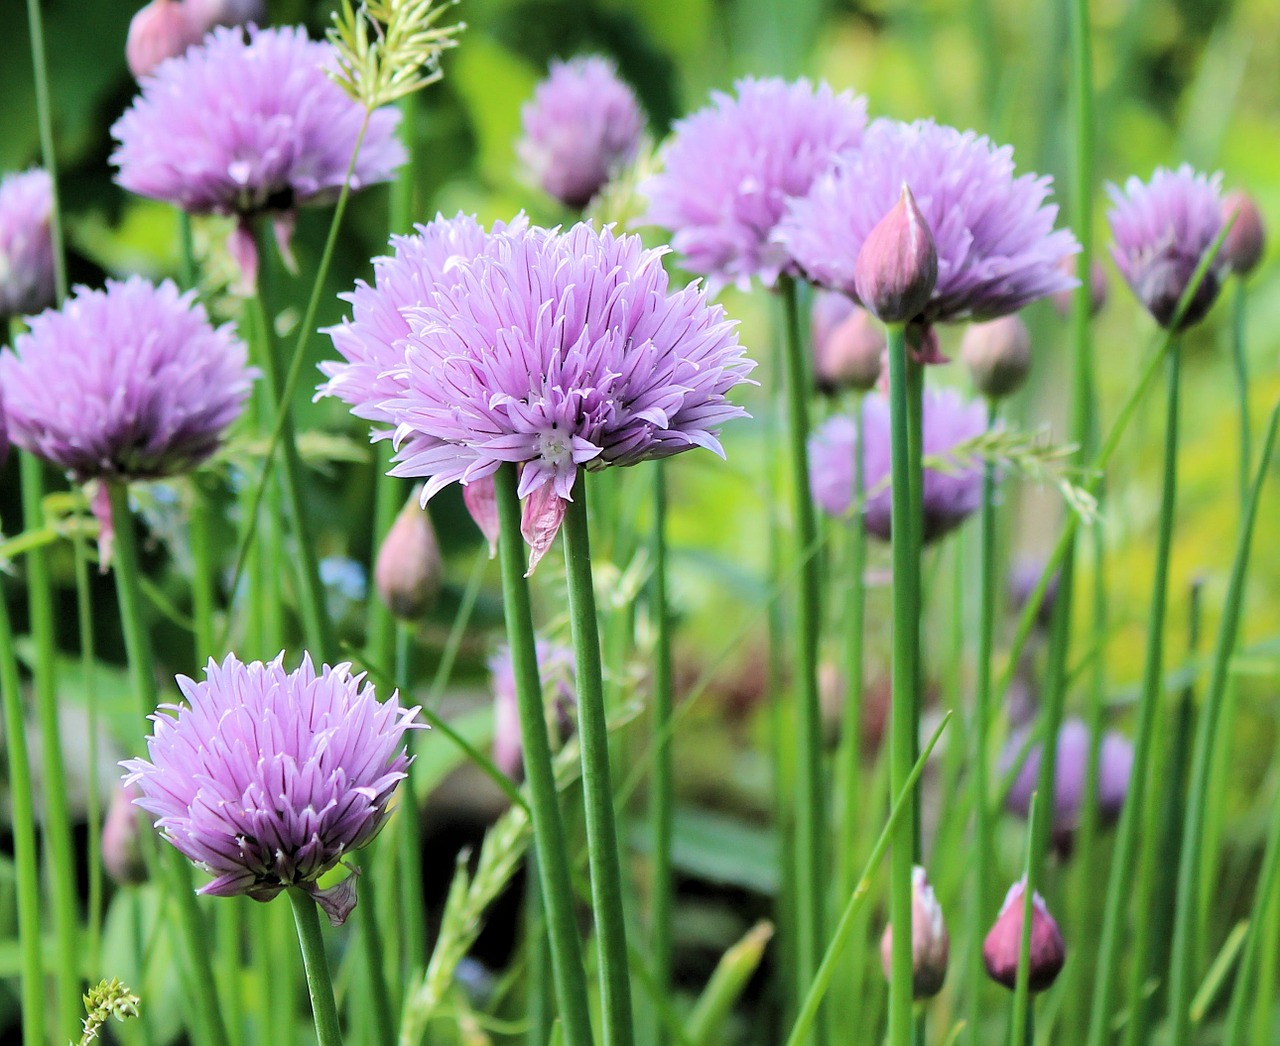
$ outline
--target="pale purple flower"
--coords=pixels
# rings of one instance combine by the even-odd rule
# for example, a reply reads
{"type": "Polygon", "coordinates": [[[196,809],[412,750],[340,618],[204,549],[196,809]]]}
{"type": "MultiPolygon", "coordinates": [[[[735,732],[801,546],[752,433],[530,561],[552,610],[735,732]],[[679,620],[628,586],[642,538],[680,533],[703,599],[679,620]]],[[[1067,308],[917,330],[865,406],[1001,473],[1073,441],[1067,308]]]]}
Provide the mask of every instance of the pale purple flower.
{"type": "Polygon", "coordinates": [[[521,108],[523,136],[515,149],[534,183],[572,209],[583,208],[617,171],[634,160],[647,122],[632,89],[619,79],[613,61],[594,55],[552,62],[547,76],[535,89],[534,98],[521,108]]]}
{"type": "MultiPolygon", "coordinates": [[[[1171,325],[1176,307],[1202,258],[1222,229],[1221,174],[1206,176],[1185,165],[1174,171],[1158,168],[1147,183],[1130,176],[1123,189],[1111,184],[1105,186],[1114,206],[1107,216],[1113,236],[1112,257],[1133,292],[1161,326],[1171,325]]],[[[1196,291],[1181,322],[1181,328],[1195,324],[1206,314],[1218,295],[1227,258],[1220,252],[1196,291]]]]}
{"type": "MultiPolygon", "coordinates": [[[[983,468],[979,462],[950,456],[957,446],[982,434],[987,429],[986,408],[981,401],[967,401],[951,389],[925,389],[923,405],[923,455],[954,463],[946,472],[925,466],[923,478],[923,539],[928,542],[938,539],[958,526],[981,505],[983,468]]],[[[841,414],[830,419],[815,432],[810,441],[810,486],[815,503],[831,516],[843,516],[852,509],[857,428],[853,417],[841,414]]],[[[863,402],[863,476],[866,499],[862,514],[864,530],[885,541],[891,539],[890,440],[890,418],[888,401],[881,394],[870,394],[863,402]]]]}
{"type": "Polygon", "coordinates": [[[315,881],[349,853],[369,843],[387,821],[390,800],[408,765],[405,731],[422,726],[414,721],[418,708],[402,709],[395,694],[379,703],[372,686],[347,663],[315,670],[308,654],[294,673],[284,671],[282,654],[270,663],[243,663],[230,653],[220,664],[210,659],[202,682],[177,677],[186,705],[163,704],[151,718],[155,731],[147,740],[149,758],[124,762],[126,785],[136,783],[143,793],[137,804],[157,816],[156,826],[179,851],[216,877],[197,892],[220,896],[244,894],[265,902],[289,886],[312,893],[336,926],[355,904],[354,879],[323,890],[315,881]]]}
{"type": "Polygon", "coordinates": [[[792,202],[775,236],[816,284],[856,297],[854,278],[856,261],[865,239],[897,203],[904,186],[909,188],[931,232],[937,252],[938,275],[934,289],[919,319],[925,324],[971,319],[991,319],[1014,312],[1033,301],[1075,285],[1074,279],[1060,269],[1061,260],[1080,249],[1071,231],[1053,229],[1058,207],[1047,202],[1052,179],[1031,174],[1015,176],[1011,147],[997,147],[987,138],[925,120],[907,124],[881,118],[869,126],[861,146],[816,180],[808,195],[792,202]]]}
{"type": "Polygon", "coordinates": [[[48,171],[36,168],[25,172],[6,174],[0,182],[0,319],[35,313],[53,303],[55,296],[54,261],[50,222],[53,203],[53,186],[48,171]]]}
{"type": "Polygon", "coordinates": [[[228,326],[214,328],[192,291],[182,295],[170,280],[156,286],[137,276],[123,282],[108,281],[104,291],[80,287],[58,311],[49,310],[31,319],[29,332],[19,335],[12,349],[0,354],[0,384],[4,387],[10,434],[14,443],[79,479],[150,479],[189,471],[214,453],[246,402],[255,372],[247,366],[247,349],[228,326]]]}
{"type": "Polygon", "coordinates": [[[706,276],[713,292],[730,282],[745,290],[754,276],[771,287],[781,274],[795,272],[792,251],[771,238],[790,198],[805,196],[816,178],[830,168],[839,154],[860,146],[866,122],[866,100],[849,92],[836,93],[825,83],[746,78],[736,83],[736,96],[713,92],[711,104],[678,122],[662,151],[664,169],[641,187],[651,203],[644,221],[672,231],[672,244],[686,270],[706,276]]]}
{"type": "MultiPolygon", "coordinates": [[[[494,698],[494,729],[492,750],[495,765],[509,777],[519,780],[523,765],[522,737],[514,668],[510,648],[504,645],[489,660],[494,698]]],[[[536,640],[536,655],[546,714],[554,733],[563,741],[572,733],[576,706],[575,664],[573,650],[563,645],[540,638],[536,640]]]]}
{"type": "Polygon", "coordinates": [[[723,455],[717,435],[723,422],[745,415],[726,396],[754,367],[738,343],[735,327],[696,285],[672,292],[662,264],[663,250],[646,250],[637,236],[621,236],[580,223],[564,234],[536,228],[492,238],[487,252],[460,266],[455,283],[438,287],[425,307],[406,310],[411,328],[401,390],[385,404],[397,422],[395,475],[426,477],[424,501],[452,482],[470,484],[493,476],[504,461],[521,465],[519,496],[527,499],[525,535],[537,557],[553,538],[580,471],[661,458],[701,446],[723,455]]]}

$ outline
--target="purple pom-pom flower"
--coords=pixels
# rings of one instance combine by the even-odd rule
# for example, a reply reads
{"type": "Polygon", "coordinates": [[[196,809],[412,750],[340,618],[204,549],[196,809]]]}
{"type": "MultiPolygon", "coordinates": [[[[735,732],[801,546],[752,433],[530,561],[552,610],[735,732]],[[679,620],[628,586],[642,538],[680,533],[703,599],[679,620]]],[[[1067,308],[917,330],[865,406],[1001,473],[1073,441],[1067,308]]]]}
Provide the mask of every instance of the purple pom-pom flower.
{"type": "Polygon", "coordinates": [[[4,387],[12,442],[83,481],[91,479],[149,479],[187,472],[213,454],[246,402],[255,372],[247,366],[247,351],[229,327],[214,328],[192,292],[181,294],[170,280],[156,286],[137,276],[123,282],[108,281],[104,291],[82,287],[57,311],[49,310],[31,319],[29,332],[17,336],[13,349],[0,354],[0,384],[4,387]]]}
{"type": "Polygon", "coordinates": [[[53,244],[50,229],[53,195],[52,179],[45,170],[37,168],[24,172],[7,174],[0,182],[0,319],[35,313],[53,303],[55,295],[53,244]]]}
{"type": "MultiPolygon", "coordinates": [[[[1106,187],[1114,206],[1107,216],[1114,239],[1111,250],[1114,261],[1134,293],[1162,327],[1172,324],[1177,305],[1204,255],[1222,229],[1221,175],[1205,176],[1185,164],[1177,170],[1157,169],[1148,184],[1132,176],[1122,190],[1113,184],[1106,187]]],[[[1201,320],[1217,298],[1227,258],[1220,252],[1194,294],[1180,325],[1185,328],[1201,320]]]]}
{"type": "MultiPolygon", "coordinates": [[[[367,112],[326,75],[336,56],[331,43],[310,41],[301,27],[265,29],[250,28],[217,28],[198,46],[158,66],[142,83],[140,96],[111,128],[118,145],[111,158],[119,170],[117,180],[125,188],[140,195],[172,203],[192,214],[217,214],[241,218],[230,246],[251,282],[257,262],[249,223],[264,213],[275,219],[277,236],[286,251],[295,207],[335,199],[341,190],[367,112]]],[[[400,114],[391,107],[372,112],[350,181],[354,190],[389,179],[406,156],[394,133],[400,114]]]]}
{"type": "MultiPolygon", "coordinates": [[[[815,503],[831,516],[844,516],[853,507],[854,465],[858,431],[854,420],[846,415],[835,415],[816,431],[810,440],[810,487],[815,503]]],[[[862,513],[863,526],[868,533],[887,542],[891,538],[890,443],[890,415],[888,401],[880,394],[870,394],[863,402],[863,476],[866,498],[862,513]]],[[[961,461],[945,471],[926,467],[923,476],[923,539],[928,542],[936,540],[957,527],[982,504],[982,467],[975,463],[961,461]]],[[[981,401],[967,401],[954,391],[926,389],[923,404],[923,455],[948,460],[957,446],[982,434],[987,429],[986,408],[981,401]]]]}
{"type": "Polygon", "coordinates": [[[143,793],[137,804],[157,816],[156,827],[183,854],[216,877],[197,892],[219,896],[246,895],[260,901],[270,900],[286,887],[302,888],[319,902],[335,925],[342,922],[355,904],[354,879],[322,889],[316,881],[347,854],[371,842],[388,818],[390,801],[409,764],[404,732],[422,726],[414,721],[418,708],[402,709],[395,694],[383,703],[348,663],[315,670],[308,654],[294,673],[283,669],[283,653],[270,663],[243,663],[230,653],[220,665],[211,659],[202,682],[177,677],[186,705],[164,704],[151,718],[155,731],[147,740],[149,758],[125,761],[125,785],[136,783],[143,793]]]}
{"type": "Polygon", "coordinates": [[[816,178],[831,167],[838,155],[859,146],[866,124],[866,100],[848,92],[836,93],[825,83],[746,78],[736,83],[736,96],[713,92],[711,104],[678,122],[662,152],[663,169],[641,188],[651,201],[644,221],[672,231],[672,243],[686,270],[707,276],[712,293],[730,282],[745,290],[754,276],[771,287],[782,273],[794,273],[793,252],[771,237],[791,197],[805,196],[816,178]]]}
{"type": "Polygon", "coordinates": [[[856,297],[855,268],[859,252],[873,230],[896,205],[905,186],[909,188],[933,238],[937,255],[937,282],[919,318],[924,324],[971,319],[991,319],[1017,311],[1032,301],[1076,285],[1074,279],[1062,271],[1060,262],[1080,249],[1071,231],[1053,229],[1058,207],[1047,203],[1052,179],[1029,174],[1015,177],[1011,147],[996,147],[989,139],[926,120],[908,124],[881,118],[869,126],[861,146],[816,180],[808,195],[792,202],[775,235],[809,277],[820,285],[856,297]]]}
{"type": "Polygon", "coordinates": [[[470,484],[492,477],[504,461],[520,464],[519,497],[526,498],[525,533],[536,561],[554,537],[580,471],[669,456],[700,446],[723,454],[717,435],[723,422],[746,414],[726,398],[754,367],[738,343],[735,327],[696,285],[671,293],[660,250],[646,250],[637,236],[621,236],[580,223],[566,233],[534,228],[492,237],[487,251],[459,268],[457,282],[437,288],[426,307],[406,310],[411,328],[401,388],[385,405],[397,422],[395,475],[425,477],[424,501],[452,482],[470,484]]]}
{"type": "Polygon", "coordinates": [[[618,78],[615,65],[606,58],[592,55],[575,58],[568,62],[552,61],[548,75],[536,88],[533,99],[521,108],[523,137],[517,144],[517,154],[535,184],[570,208],[583,208],[616,172],[634,160],[647,122],[630,87],[618,78]]]}

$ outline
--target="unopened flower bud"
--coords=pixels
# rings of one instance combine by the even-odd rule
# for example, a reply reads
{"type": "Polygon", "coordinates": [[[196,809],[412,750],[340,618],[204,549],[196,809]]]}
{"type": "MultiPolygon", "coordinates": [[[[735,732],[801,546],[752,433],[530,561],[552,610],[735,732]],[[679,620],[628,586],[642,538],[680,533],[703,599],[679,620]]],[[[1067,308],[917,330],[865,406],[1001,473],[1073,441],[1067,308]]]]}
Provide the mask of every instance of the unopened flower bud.
{"type": "MultiPolygon", "coordinates": [[[[984,941],[983,956],[987,972],[992,979],[1011,990],[1015,989],[1024,922],[1025,880],[1020,880],[1011,887],[994,924],[984,941]]],[[[1038,892],[1033,895],[1028,974],[1028,988],[1033,992],[1043,991],[1052,985],[1065,962],[1065,945],[1059,929],[1038,892]]]]}
{"type": "Polygon", "coordinates": [[[854,284],[859,299],[868,310],[884,323],[899,323],[909,321],[920,314],[932,295],[938,276],[938,258],[933,236],[908,187],[904,184],[899,201],[871,231],[862,245],[855,263],[854,284]]]}
{"type": "Polygon", "coordinates": [[[440,589],[442,567],[440,553],[435,533],[428,514],[414,494],[405,505],[382,544],[375,565],[375,584],[380,598],[396,617],[410,621],[420,618],[434,603],[440,589]]]}
{"type": "Polygon", "coordinates": [[[961,357],[969,370],[975,386],[979,392],[991,399],[1002,398],[1018,390],[1024,383],[1030,370],[1031,358],[1030,334],[1024,322],[1016,315],[1010,315],[988,322],[971,324],[964,335],[961,350],[961,357]]]}
{"type": "Polygon", "coordinates": [[[147,871],[142,847],[144,834],[148,829],[146,813],[133,802],[142,794],[136,785],[127,786],[122,784],[114,790],[102,829],[101,844],[103,867],[112,880],[121,885],[134,885],[146,881],[147,871]]]}
{"type": "MultiPolygon", "coordinates": [[[[1105,306],[1109,296],[1109,286],[1105,268],[1099,261],[1093,261],[1090,267],[1090,315],[1096,316],[1105,306]]],[[[1065,317],[1071,314],[1076,290],[1072,289],[1060,291],[1052,295],[1052,302],[1059,314],[1065,317]]],[[[1074,279],[1076,273],[1076,255],[1068,255],[1061,260],[1060,268],[1074,279]]]]}
{"type": "Polygon", "coordinates": [[[152,0],[148,4],[137,11],[131,20],[126,42],[126,61],[135,78],[141,79],[167,59],[181,55],[193,44],[199,42],[203,34],[194,22],[186,5],[175,0],[152,0]]]}
{"type": "Polygon", "coordinates": [[[1250,274],[1257,266],[1263,255],[1265,243],[1265,233],[1260,211],[1252,197],[1243,190],[1237,189],[1227,194],[1223,201],[1223,219],[1228,221],[1234,216],[1234,222],[1226,237],[1222,249],[1222,256],[1234,272],[1242,276],[1250,274]]]}
{"type": "MultiPolygon", "coordinates": [[[[912,875],[912,995],[916,1000],[931,998],[941,990],[945,979],[949,956],[949,936],[940,906],[923,868],[915,865],[912,875]]],[[[887,978],[891,978],[892,956],[892,924],[886,926],[881,942],[882,967],[887,978]]]]}
{"type": "Polygon", "coordinates": [[[815,295],[811,320],[815,380],[820,391],[831,395],[846,388],[866,392],[874,386],[881,373],[886,341],[883,329],[865,309],[860,308],[844,295],[834,292],[820,291],[815,295]]]}

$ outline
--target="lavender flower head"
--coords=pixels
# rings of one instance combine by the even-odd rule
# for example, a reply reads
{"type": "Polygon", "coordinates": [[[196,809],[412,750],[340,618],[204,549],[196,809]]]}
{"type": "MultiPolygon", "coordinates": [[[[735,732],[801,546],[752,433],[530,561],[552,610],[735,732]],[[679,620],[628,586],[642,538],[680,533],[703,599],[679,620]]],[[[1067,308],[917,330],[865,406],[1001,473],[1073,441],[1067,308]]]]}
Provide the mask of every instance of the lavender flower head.
{"type": "Polygon", "coordinates": [[[137,804],[157,816],[156,826],[179,851],[216,877],[197,892],[220,896],[245,894],[259,901],[270,900],[286,887],[298,887],[314,896],[337,926],[355,905],[354,878],[322,890],[316,880],[348,854],[371,841],[387,820],[389,802],[409,763],[404,742],[418,709],[402,709],[395,694],[384,703],[346,663],[316,671],[308,654],[292,674],[283,670],[283,653],[270,663],[243,663],[230,653],[220,665],[211,659],[202,682],[177,677],[187,705],[164,704],[150,718],[156,728],[147,741],[149,758],[124,761],[126,785],[136,783],[143,793],[137,804]]]}
{"type": "Polygon", "coordinates": [[[838,155],[859,146],[866,123],[866,100],[848,92],[834,93],[826,83],[745,78],[736,84],[737,97],[713,92],[711,104],[678,122],[662,152],[664,170],[641,186],[651,203],[644,221],[673,231],[672,242],[686,270],[707,276],[712,293],[730,282],[745,290],[754,276],[771,287],[782,273],[795,273],[792,251],[771,237],[791,198],[806,195],[816,178],[831,167],[838,155]]]}
{"type": "MultiPolygon", "coordinates": [[[[493,756],[496,766],[513,779],[521,777],[523,762],[522,739],[515,673],[510,648],[504,645],[489,660],[494,698],[494,723],[493,756]]],[[[563,742],[573,731],[576,703],[575,662],[573,652],[569,647],[540,638],[536,642],[536,655],[549,726],[563,742]]]]}
{"type": "MultiPolygon", "coordinates": [[[[163,63],[142,81],[140,96],[111,128],[118,145],[110,160],[119,168],[118,181],[126,190],[171,203],[191,213],[236,216],[241,219],[231,249],[250,276],[255,263],[250,224],[257,215],[272,215],[285,249],[296,206],[335,199],[341,190],[366,111],[326,75],[334,61],[333,45],[309,40],[301,27],[262,29],[215,28],[202,45],[163,63]]],[[[394,133],[399,117],[397,110],[386,108],[373,111],[350,182],[354,190],[389,179],[406,156],[394,133]]]]}
{"type": "Polygon", "coordinates": [[[0,319],[36,313],[54,302],[55,294],[53,246],[50,230],[53,194],[52,180],[45,170],[37,168],[25,172],[7,174],[0,182],[0,319]]]}
{"type": "Polygon", "coordinates": [[[406,310],[411,329],[401,388],[385,405],[397,422],[395,475],[425,477],[424,502],[449,483],[471,484],[492,477],[504,461],[520,464],[519,497],[526,498],[524,531],[536,561],[553,539],[580,471],[669,456],[700,446],[724,454],[717,437],[721,424],[746,412],[728,402],[727,393],[745,379],[755,363],[745,358],[733,325],[696,284],[672,293],[659,250],[646,250],[637,236],[621,236],[580,223],[566,233],[534,228],[492,237],[487,251],[459,268],[457,282],[436,289],[426,307],[406,310]]]}
{"type": "Polygon", "coordinates": [[[517,154],[535,184],[570,208],[582,209],[616,172],[634,160],[647,122],[630,87],[619,79],[613,61],[595,55],[575,58],[568,62],[552,61],[548,75],[536,88],[533,99],[521,108],[523,137],[517,145],[517,154]]]}
{"type": "MultiPolygon", "coordinates": [[[[1122,190],[1113,184],[1105,187],[1114,205],[1107,217],[1113,234],[1112,258],[1131,289],[1160,325],[1167,328],[1173,323],[1176,307],[1201,260],[1222,229],[1221,174],[1206,176],[1183,164],[1178,170],[1157,169],[1147,184],[1131,176],[1122,190]]],[[[1180,325],[1181,329],[1199,322],[1218,296],[1226,260],[1221,251],[1195,292],[1180,325]]]]}
{"type": "MultiPolygon", "coordinates": [[[[810,440],[810,485],[814,501],[826,514],[844,516],[853,506],[855,448],[857,443],[856,421],[846,415],[836,415],[817,430],[810,440]]],[[[881,394],[871,394],[863,401],[863,480],[866,499],[862,515],[864,530],[885,542],[891,539],[890,442],[890,416],[888,402],[881,394]]],[[[977,462],[955,462],[956,467],[941,471],[926,466],[923,477],[923,539],[928,542],[937,540],[958,526],[981,505],[982,467],[977,462]]],[[[950,459],[951,452],[959,445],[982,434],[987,428],[986,409],[981,401],[967,401],[951,389],[926,389],[923,404],[923,451],[926,458],[950,459]]]]}
{"type": "Polygon", "coordinates": [[[80,287],[58,311],[47,311],[31,319],[29,332],[18,336],[12,350],[0,354],[0,386],[4,386],[12,442],[83,481],[90,479],[149,479],[187,472],[214,453],[246,402],[255,372],[247,366],[247,349],[228,327],[213,328],[193,292],[181,294],[170,280],[156,286],[137,276],[123,282],[107,281],[105,291],[80,287]]]}
{"type": "Polygon", "coordinates": [[[996,147],[989,139],[926,120],[908,124],[880,118],[868,128],[861,146],[817,179],[808,195],[791,203],[774,236],[815,283],[857,298],[853,275],[860,250],[873,229],[898,202],[904,185],[910,189],[936,245],[938,272],[935,287],[919,318],[925,325],[969,319],[988,320],[1014,312],[1034,300],[1074,286],[1076,281],[1060,269],[1061,260],[1080,249],[1071,231],[1053,229],[1058,207],[1047,203],[1052,179],[1028,173],[1015,178],[1011,147],[996,147]]]}

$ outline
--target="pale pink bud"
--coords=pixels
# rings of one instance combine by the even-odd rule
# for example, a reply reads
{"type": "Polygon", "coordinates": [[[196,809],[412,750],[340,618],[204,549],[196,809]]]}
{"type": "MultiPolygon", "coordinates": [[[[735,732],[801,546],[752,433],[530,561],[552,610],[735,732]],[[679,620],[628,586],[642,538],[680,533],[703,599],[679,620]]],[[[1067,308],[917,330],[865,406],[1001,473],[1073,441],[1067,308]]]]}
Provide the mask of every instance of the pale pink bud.
{"type": "MultiPolygon", "coordinates": [[[[938,901],[922,867],[914,866],[912,874],[912,936],[913,996],[916,1000],[931,998],[941,990],[945,979],[949,957],[949,936],[938,901]]],[[[892,954],[892,924],[886,926],[881,941],[881,953],[882,965],[886,978],[891,978],[892,954]]]]}
{"type": "MultiPolygon", "coordinates": [[[[1109,286],[1105,268],[1099,261],[1093,261],[1090,267],[1090,315],[1097,315],[1104,308],[1109,296],[1109,286]]],[[[1059,314],[1065,317],[1071,315],[1076,289],[1072,288],[1052,294],[1052,302],[1059,314]]],[[[1063,258],[1060,264],[1061,270],[1074,278],[1076,274],[1076,255],[1068,255],[1063,258]]]]}
{"type": "Polygon", "coordinates": [[[374,572],[375,586],[382,601],[396,617],[411,621],[420,618],[434,603],[440,589],[442,568],[441,557],[435,533],[428,514],[415,494],[405,505],[379,549],[374,572]]]}
{"type": "Polygon", "coordinates": [[[844,295],[820,290],[815,296],[811,321],[814,358],[814,374],[819,391],[831,394],[847,388],[866,392],[873,387],[880,376],[886,343],[884,331],[865,309],[860,308],[844,295]]]}
{"type": "Polygon", "coordinates": [[[864,242],[855,263],[854,284],[858,298],[867,309],[883,322],[894,323],[909,321],[920,315],[932,295],[938,276],[938,258],[933,236],[908,187],[904,184],[899,201],[872,230],[864,242]]]}
{"type": "Polygon", "coordinates": [[[145,812],[132,801],[143,794],[136,785],[126,786],[122,784],[113,792],[101,836],[101,847],[103,867],[112,880],[121,885],[133,885],[146,881],[147,871],[142,847],[144,835],[149,829],[145,812]]]}
{"type": "Polygon", "coordinates": [[[1265,245],[1265,233],[1261,214],[1256,203],[1249,194],[1239,188],[1229,193],[1223,200],[1223,221],[1236,217],[1222,247],[1222,256],[1236,274],[1244,276],[1252,272],[1261,260],[1265,245]]]}
{"type": "Polygon", "coordinates": [[[961,357],[968,369],[977,390],[988,398],[1003,398],[1018,390],[1024,383],[1030,370],[1031,360],[1030,334],[1024,322],[1015,313],[989,322],[971,324],[966,331],[962,342],[961,357]]]}
{"type": "Polygon", "coordinates": [[[153,0],[137,11],[131,20],[126,43],[126,61],[135,78],[140,79],[147,75],[165,60],[181,55],[193,44],[199,42],[203,34],[193,22],[185,5],[174,0],[153,0]]]}
{"type": "MultiPolygon", "coordinates": [[[[985,966],[991,978],[1011,990],[1015,988],[1024,921],[1025,880],[1019,880],[1010,889],[993,927],[984,941],[983,952],[985,966]]],[[[1028,977],[1028,985],[1031,992],[1043,991],[1052,985],[1065,962],[1065,945],[1058,927],[1039,893],[1034,893],[1033,900],[1028,977]]]]}

